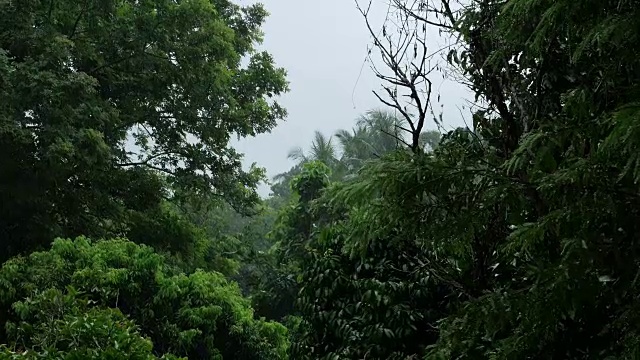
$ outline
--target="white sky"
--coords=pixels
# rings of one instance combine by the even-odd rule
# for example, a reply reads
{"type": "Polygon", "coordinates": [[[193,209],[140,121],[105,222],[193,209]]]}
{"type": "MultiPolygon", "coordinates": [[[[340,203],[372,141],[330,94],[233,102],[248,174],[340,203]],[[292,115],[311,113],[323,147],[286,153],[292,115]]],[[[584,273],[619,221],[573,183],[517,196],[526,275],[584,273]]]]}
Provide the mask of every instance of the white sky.
{"type": "MultiPolygon", "coordinates": [[[[288,111],[288,118],[270,133],[233,142],[233,146],[245,155],[245,163],[248,167],[253,162],[267,169],[269,177],[288,170],[294,163],[285,157],[292,147],[301,146],[306,149],[310,145],[315,129],[329,135],[342,128],[350,129],[358,115],[370,109],[384,107],[374,96],[371,91],[381,89],[381,83],[366,64],[359,77],[371,40],[363,18],[356,8],[354,0],[261,0],[271,14],[263,28],[265,40],[260,48],[273,54],[277,65],[287,69],[290,91],[278,100],[288,111]]],[[[444,112],[445,128],[464,126],[459,108],[464,105],[464,99],[470,99],[469,92],[462,86],[437,76],[432,79],[434,90],[439,89],[444,112]]],[[[387,8],[383,0],[374,0],[373,15],[381,23],[387,8]]],[[[434,50],[444,41],[434,34],[430,44],[434,50]]],[[[259,190],[264,197],[270,192],[265,184],[259,190]]],[[[248,4],[256,2],[251,0],[240,0],[239,4],[248,4]]],[[[429,123],[426,128],[435,128],[434,123],[429,123]]]]}

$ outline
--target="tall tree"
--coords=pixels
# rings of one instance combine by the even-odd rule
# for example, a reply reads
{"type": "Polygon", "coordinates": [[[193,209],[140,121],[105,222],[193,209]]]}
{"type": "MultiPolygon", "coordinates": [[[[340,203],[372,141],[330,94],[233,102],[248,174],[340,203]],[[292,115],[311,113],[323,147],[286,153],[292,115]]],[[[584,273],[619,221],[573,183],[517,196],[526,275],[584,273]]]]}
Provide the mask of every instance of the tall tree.
{"type": "Polygon", "coordinates": [[[325,135],[319,131],[315,131],[313,140],[308,151],[306,151],[300,146],[292,148],[289,152],[287,156],[290,160],[293,160],[297,163],[288,171],[277,175],[273,178],[274,182],[271,188],[273,195],[282,197],[287,200],[292,196],[293,192],[291,191],[290,184],[293,179],[301,173],[304,165],[311,162],[317,161],[321,162],[332,169],[332,175],[335,178],[342,176],[344,168],[338,157],[339,148],[335,142],[333,137],[325,135]]]}
{"type": "Polygon", "coordinates": [[[342,153],[341,160],[352,174],[363,165],[365,161],[380,157],[385,154],[398,148],[404,140],[401,137],[405,134],[401,129],[402,121],[392,113],[381,110],[371,110],[359,117],[356,121],[356,125],[351,132],[344,130],[340,130],[336,132],[336,136],[340,141],[342,153]]]}
{"type": "Polygon", "coordinates": [[[369,111],[357,119],[356,125],[367,130],[370,138],[369,143],[374,153],[372,155],[379,157],[385,154],[395,150],[402,146],[404,141],[403,137],[405,133],[402,129],[405,121],[390,111],[377,109],[369,111]]]}
{"type": "Polygon", "coordinates": [[[288,158],[299,163],[304,163],[314,161],[319,161],[330,167],[336,164],[337,160],[337,148],[331,136],[327,137],[319,131],[315,131],[308,154],[300,147],[296,147],[291,150],[288,155],[288,158]]]}
{"type": "MultiPolygon", "coordinates": [[[[361,249],[384,233],[400,234],[399,239],[414,239],[424,250],[415,256],[432,279],[451,288],[459,295],[446,304],[449,312],[437,328],[440,337],[425,357],[431,359],[595,359],[636,358],[639,354],[637,321],[639,232],[638,167],[637,142],[640,66],[638,56],[639,1],[580,1],[483,0],[456,7],[457,1],[395,0],[395,4],[409,37],[414,30],[434,26],[454,33],[463,42],[449,53],[448,60],[459,69],[484,106],[474,114],[474,129],[459,129],[447,135],[433,155],[391,159],[370,168],[343,198],[358,200],[354,207],[364,213],[368,221],[361,223],[361,235],[348,237],[361,249]]],[[[389,48],[380,49],[397,78],[410,80],[389,48]]],[[[377,47],[388,43],[375,38],[377,47]]],[[[411,80],[402,84],[411,90],[411,80]]],[[[352,221],[347,228],[358,228],[352,221]]]]}
{"type": "MultiPolygon", "coordinates": [[[[406,122],[403,118],[388,110],[375,109],[367,112],[359,117],[354,128],[350,132],[346,130],[338,130],[335,135],[341,146],[341,156],[340,160],[347,168],[347,172],[354,173],[363,166],[366,161],[379,158],[396,150],[412,147],[408,144],[406,122]]],[[[426,150],[432,150],[436,148],[440,140],[441,134],[435,130],[429,130],[420,132],[419,148],[426,150]]]]}
{"type": "Polygon", "coordinates": [[[259,5],[241,7],[226,0],[166,0],[4,1],[0,3],[0,119],[0,203],[0,236],[3,240],[0,259],[51,241],[56,236],[126,234],[131,225],[129,213],[156,210],[165,194],[165,181],[179,187],[224,198],[239,209],[257,201],[255,186],[263,175],[261,170],[242,171],[241,156],[227,145],[232,135],[249,136],[268,131],[285,115],[284,109],[269,99],[287,90],[284,70],[275,67],[270,54],[254,52],[254,44],[261,41],[260,27],[268,13],[259,5]],[[249,56],[248,66],[241,66],[241,60],[249,56]]]}

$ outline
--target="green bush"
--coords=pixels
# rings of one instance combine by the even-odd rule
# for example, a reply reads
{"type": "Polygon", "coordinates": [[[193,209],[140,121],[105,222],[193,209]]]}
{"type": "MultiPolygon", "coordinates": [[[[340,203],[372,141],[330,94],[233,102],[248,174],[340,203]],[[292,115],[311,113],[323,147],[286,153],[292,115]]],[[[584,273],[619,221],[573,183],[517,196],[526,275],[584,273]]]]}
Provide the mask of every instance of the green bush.
{"type": "Polygon", "coordinates": [[[140,333],[153,341],[153,354],[160,355],[170,353],[194,359],[285,359],[288,346],[286,328],[277,323],[255,320],[248,300],[242,297],[237,284],[228,282],[220,273],[198,271],[187,275],[165,262],[165,258],[146,246],[119,239],[95,242],[81,237],[74,240],[56,239],[51,250],[13,259],[4,264],[0,272],[0,311],[6,318],[0,320],[7,325],[7,330],[0,340],[14,347],[21,341],[16,335],[20,328],[33,329],[44,325],[39,317],[22,318],[30,311],[22,312],[34,298],[42,300],[56,290],[59,298],[71,301],[60,294],[71,286],[87,299],[89,312],[73,311],[59,318],[64,322],[67,316],[105,316],[116,308],[140,326],[140,333]]]}
{"type": "MultiPolygon", "coordinates": [[[[19,301],[13,304],[13,310],[16,314],[18,322],[7,322],[7,333],[13,344],[12,348],[3,347],[0,351],[0,358],[15,359],[116,359],[144,360],[157,359],[152,353],[152,342],[141,335],[136,325],[116,309],[92,307],[90,301],[80,296],[72,287],[65,293],[57,289],[49,289],[23,301],[19,301]]],[[[162,356],[167,359],[178,359],[173,356],[162,356]]]]}

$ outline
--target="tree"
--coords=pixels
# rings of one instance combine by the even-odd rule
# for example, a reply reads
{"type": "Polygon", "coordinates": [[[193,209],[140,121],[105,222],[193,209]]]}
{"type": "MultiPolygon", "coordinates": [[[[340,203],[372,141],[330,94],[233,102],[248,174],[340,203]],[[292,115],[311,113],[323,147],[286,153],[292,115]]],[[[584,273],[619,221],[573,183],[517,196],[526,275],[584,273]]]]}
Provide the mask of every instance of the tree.
{"type": "MultiPolygon", "coordinates": [[[[308,238],[309,257],[301,266],[302,283],[297,302],[302,321],[300,334],[291,347],[296,358],[305,359],[359,358],[374,359],[417,359],[426,354],[428,346],[433,345],[437,339],[436,322],[446,314],[446,301],[453,293],[451,288],[438,283],[422,265],[425,255],[412,235],[415,227],[396,227],[405,223],[398,221],[395,214],[407,214],[399,208],[399,202],[383,202],[395,198],[385,196],[354,199],[354,194],[342,186],[330,189],[325,197],[318,199],[314,213],[331,214],[330,221],[316,227],[308,238]]],[[[391,164],[385,161],[367,163],[362,170],[372,170],[371,165],[383,166],[391,164]]],[[[375,176],[379,172],[367,171],[365,176],[375,176]]],[[[355,181],[353,186],[363,185],[364,181],[355,181]]],[[[407,153],[399,154],[406,159],[407,153]]]]}
{"type": "Polygon", "coordinates": [[[397,149],[399,144],[403,141],[402,121],[391,113],[380,110],[371,110],[357,119],[356,124],[351,133],[345,130],[340,130],[336,133],[336,137],[340,140],[342,151],[341,161],[347,166],[348,172],[353,173],[363,166],[364,162],[373,159],[378,158],[387,153],[397,149]]]}
{"type": "MultiPolygon", "coordinates": [[[[371,110],[359,117],[354,128],[350,131],[340,129],[335,134],[338,144],[333,142],[334,137],[328,137],[316,130],[308,155],[301,147],[293,148],[287,157],[298,162],[295,166],[287,172],[274,176],[275,183],[272,189],[274,195],[291,195],[287,186],[292,179],[300,173],[303,164],[313,161],[321,161],[332,169],[333,180],[341,180],[345,175],[354,174],[367,161],[378,158],[399,148],[400,144],[404,143],[406,133],[403,129],[404,120],[387,111],[379,110],[371,110]]],[[[430,135],[431,145],[435,146],[439,133],[436,132],[430,135]]],[[[420,142],[423,148],[427,143],[420,142]]]]}
{"type": "MultiPolygon", "coordinates": [[[[458,129],[446,135],[432,154],[389,158],[364,170],[363,175],[340,197],[354,201],[352,206],[363,211],[367,218],[359,226],[350,222],[348,229],[359,228],[360,235],[347,237],[356,248],[364,249],[381,234],[399,232],[398,239],[412,239],[423,249],[412,257],[437,283],[453,290],[458,295],[443,305],[438,337],[425,358],[433,359],[477,359],[634,358],[638,353],[637,309],[633,304],[639,293],[636,284],[638,254],[637,152],[631,153],[637,139],[639,78],[637,52],[638,1],[590,2],[510,0],[506,2],[487,0],[456,7],[454,1],[397,1],[393,1],[401,19],[413,19],[419,26],[434,26],[460,36],[460,46],[451,50],[447,59],[463,74],[483,106],[474,115],[474,129],[458,129]]],[[[396,61],[386,61],[400,78],[396,61]]],[[[397,251],[410,247],[399,241],[397,251]]],[[[424,60],[419,55],[416,66],[424,60]]],[[[376,255],[366,252],[367,259],[376,255]]]]}
{"type": "MultiPolygon", "coordinates": [[[[307,204],[305,215],[286,228],[306,230],[283,237],[294,240],[290,252],[298,260],[301,283],[297,308],[302,318],[292,350],[301,358],[313,358],[540,359],[636,358],[639,353],[637,266],[640,204],[638,146],[640,78],[637,41],[640,22],[638,1],[573,1],[486,0],[463,4],[446,0],[393,0],[391,11],[397,33],[391,33],[388,21],[380,33],[368,26],[390,74],[378,70],[388,96],[378,98],[412,122],[407,131],[412,138],[406,144],[412,151],[399,151],[365,163],[356,176],[327,190],[307,204]],[[449,32],[461,41],[449,51],[447,59],[476,94],[479,110],[473,114],[474,128],[459,128],[441,137],[430,134],[421,141],[431,88],[425,38],[427,26],[449,32]],[[414,119],[404,107],[415,107],[419,114],[414,119]]],[[[365,130],[338,135],[348,145],[365,130]]],[[[369,10],[360,8],[366,19],[369,10]]]]}
{"type": "Polygon", "coordinates": [[[339,142],[342,152],[340,159],[351,173],[355,168],[359,168],[364,160],[370,157],[373,152],[367,140],[368,135],[367,131],[364,127],[358,126],[360,127],[355,127],[350,131],[343,129],[338,130],[335,135],[339,142]]]}
{"type": "MultiPolygon", "coordinates": [[[[494,188],[488,185],[486,190],[504,194],[495,211],[509,210],[490,224],[505,235],[493,238],[496,257],[484,256],[487,278],[492,264],[499,264],[493,277],[504,281],[490,286],[491,292],[470,302],[465,311],[466,320],[454,325],[460,314],[446,323],[439,354],[445,357],[469,354],[470,348],[481,349],[480,354],[497,358],[631,358],[637,355],[637,329],[627,321],[636,312],[628,303],[638,292],[632,282],[636,272],[626,266],[637,261],[637,217],[638,210],[635,156],[628,152],[635,142],[632,129],[637,122],[638,59],[631,54],[637,51],[636,32],[629,30],[638,25],[637,2],[550,2],[510,1],[506,4],[484,1],[465,11],[461,31],[468,45],[454,56],[468,75],[473,88],[490,105],[485,112],[476,114],[477,130],[505,163],[493,171],[509,180],[494,188]]],[[[489,236],[477,243],[489,245],[489,236]]]]}
{"type": "Polygon", "coordinates": [[[3,155],[0,159],[0,200],[3,206],[0,216],[0,229],[3,240],[2,258],[48,244],[54,236],[94,235],[100,237],[126,234],[131,225],[130,212],[156,211],[163,198],[169,196],[165,184],[222,197],[238,208],[249,207],[258,199],[254,186],[264,175],[257,167],[245,173],[241,168],[241,156],[227,145],[232,135],[249,136],[268,131],[285,115],[284,109],[270,99],[288,89],[283,70],[275,67],[269,54],[255,52],[253,45],[261,40],[260,26],[268,13],[259,5],[241,7],[228,1],[193,0],[185,1],[62,1],[49,2],[33,1],[24,2],[6,1],[0,4],[0,91],[0,145],[3,155]],[[245,68],[241,66],[241,58],[249,56],[250,60],[245,68]]]}
{"type": "Polygon", "coordinates": [[[313,161],[319,161],[330,167],[331,167],[337,164],[337,150],[332,137],[327,137],[319,131],[315,131],[311,146],[308,154],[307,155],[301,147],[292,148],[288,155],[288,158],[302,164],[313,161]]]}
{"type": "Polygon", "coordinates": [[[332,174],[335,179],[340,178],[344,172],[344,165],[338,158],[338,149],[331,136],[327,137],[319,131],[315,131],[313,139],[308,153],[301,147],[295,147],[290,150],[287,157],[297,163],[288,171],[277,175],[273,178],[274,182],[271,187],[272,192],[272,196],[284,198],[286,204],[293,194],[290,187],[291,181],[297,176],[301,174],[304,164],[316,161],[320,161],[332,169],[332,174]]]}
{"type": "Polygon", "coordinates": [[[290,203],[280,211],[269,236],[273,242],[268,258],[264,259],[259,297],[260,303],[255,307],[259,308],[271,318],[279,320],[296,313],[294,305],[300,285],[299,280],[300,270],[303,263],[309,259],[308,254],[310,235],[322,219],[317,217],[313,210],[313,203],[321,194],[330,182],[331,170],[322,161],[311,161],[302,165],[301,172],[291,180],[291,188],[295,196],[290,203]]]}
{"type": "MultiPolygon", "coordinates": [[[[374,90],[373,94],[384,104],[401,116],[404,126],[398,126],[398,130],[402,130],[409,137],[408,141],[396,136],[397,139],[414,152],[420,151],[420,136],[424,128],[431,105],[432,83],[430,76],[435,67],[431,63],[432,54],[428,51],[426,24],[419,26],[410,14],[404,11],[388,12],[381,31],[375,31],[372,27],[369,17],[370,10],[373,0],[369,0],[368,5],[364,7],[356,0],[356,6],[364,19],[368,30],[373,40],[373,48],[369,49],[368,55],[373,72],[383,83],[383,95],[374,90]],[[378,52],[385,69],[381,69],[371,57],[374,49],[378,52]],[[390,20],[391,15],[396,18],[390,20]]],[[[419,5],[426,1],[420,1],[419,5]]]]}
{"type": "MultiPolygon", "coordinates": [[[[89,308],[90,301],[84,299],[70,287],[68,294],[56,289],[50,289],[23,301],[15,302],[14,307],[19,315],[20,322],[16,324],[8,324],[9,335],[15,345],[11,349],[4,346],[0,347],[0,356],[9,359],[43,359],[47,358],[82,359],[128,359],[143,360],[158,359],[152,352],[152,343],[140,335],[137,326],[116,309],[89,308]]],[[[178,359],[171,355],[163,355],[162,359],[178,359]]]]}
{"type": "MultiPolygon", "coordinates": [[[[9,260],[0,268],[0,306],[2,310],[0,320],[8,332],[1,335],[0,342],[8,341],[11,346],[20,347],[25,339],[15,335],[28,336],[35,351],[45,345],[56,346],[56,351],[67,351],[67,341],[41,343],[35,331],[44,327],[54,335],[70,336],[77,331],[72,319],[90,317],[98,319],[106,325],[118,319],[118,310],[124,314],[139,327],[141,335],[149,338],[153,344],[153,353],[159,356],[168,353],[195,359],[285,359],[288,345],[285,328],[279,324],[255,319],[248,300],[242,297],[237,284],[228,282],[220,273],[198,271],[187,274],[168,264],[163,256],[157,254],[149,247],[122,240],[101,241],[93,243],[84,238],[73,240],[55,240],[51,250],[9,260]],[[59,306],[61,302],[70,304],[59,312],[51,312],[43,319],[34,302],[48,306],[59,306]],[[49,326],[41,321],[54,321],[54,327],[49,326]],[[50,320],[50,316],[60,316],[50,320]]],[[[116,338],[100,335],[103,327],[97,326],[95,334],[86,334],[90,340],[92,336],[102,339],[110,346],[116,338]]],[[[81,347],[94,348],[91,343],[79,340],[81,347]]],[[[127,341],[135,341],[135,334],[130,334],[127,341]]]]}
{"type": "Polygon", "coordinates": [[[370,138],[369,142],[374,151],[373,155],[379,158],[383,155],[398,149],[402,144],[404,133],[402,129],[404,121],[389,111],[377,110],[371,110],[358,118],[356,122],[356,126],[366,129],[370,138]]]}

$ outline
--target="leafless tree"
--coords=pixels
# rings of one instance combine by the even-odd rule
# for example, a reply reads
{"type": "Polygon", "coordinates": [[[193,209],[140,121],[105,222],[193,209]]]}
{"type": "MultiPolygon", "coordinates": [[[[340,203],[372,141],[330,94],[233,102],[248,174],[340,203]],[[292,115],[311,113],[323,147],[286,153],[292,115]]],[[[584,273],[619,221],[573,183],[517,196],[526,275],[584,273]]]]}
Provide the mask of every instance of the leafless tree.
{"type": "Polygon", "coordinates": [[[441,54],[444,48],[433,50],[429,49],[427,44],[428,28],[436,28],[440,32],[454,32],[456,24],[455,13],[451,8],[449,0],[390,0],[385,18],[381,29],[375,29],[371,22],[371,14],[372,0],[368,0],[367,6],[363,6],[356,0],[356,7],[362,15],[373,41],[372,47],[368,52],[369,62],[375,75],[383,81],[383,92],[373,91],[374,95],[384,104],[396,110],[406,122],[407,127],[399,126],[401,130],[410,133],[410,142],[406,143],[400,138],[396,139],[406,144],[414,153],[420,149],[420,135],[424,127],[428,114],[433,113],[432,102],[433,83],[430,77],[439,66],[438,62],[432,61],[437,55],[441,54]],[[380,68],[372,58],[374,50],[379,53],[384,68],[380,68]]]}

